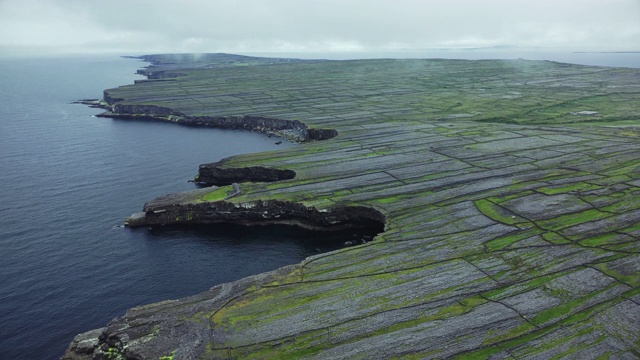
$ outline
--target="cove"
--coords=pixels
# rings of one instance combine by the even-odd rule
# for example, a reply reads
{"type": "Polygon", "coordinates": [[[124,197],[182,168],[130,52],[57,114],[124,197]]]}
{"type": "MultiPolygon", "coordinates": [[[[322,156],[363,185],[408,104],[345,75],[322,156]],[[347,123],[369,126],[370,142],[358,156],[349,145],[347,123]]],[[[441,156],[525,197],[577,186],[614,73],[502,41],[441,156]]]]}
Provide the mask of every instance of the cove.
{"type": "MultiPolygon", "coordinates": [[[[122,229],[124,217],[140,209],[144,202],[160,194],[197,189],[196,185],[188,182],[197,174],[199,165],[244,153],[277,152],[296,146],[292,143],[254,132],[195,128],[166,123],[95,118],[102,110],[71,103],[80,99],[101,97],[104,89],[134,82],[138,77],[132,74],[147,63],[112,57],[80,57],[43,59],[1,60],[0,74],[4,80],[0,86],[0,197],[3,201],[0,211],[0,322],[0,347],[4,359],[58,359],[76,334],[103,325],[132,307],[186,296],[205,291],[213,286],[299,262],[307,257],[344,245],[353,235],[328,245],[320,238],[311,242],[300,242],[295,239],[295,231],[261,228],[156,229],[122,229]]],[[[313,234],[303,233],[304,239],[313,238],[313,234]]]]}

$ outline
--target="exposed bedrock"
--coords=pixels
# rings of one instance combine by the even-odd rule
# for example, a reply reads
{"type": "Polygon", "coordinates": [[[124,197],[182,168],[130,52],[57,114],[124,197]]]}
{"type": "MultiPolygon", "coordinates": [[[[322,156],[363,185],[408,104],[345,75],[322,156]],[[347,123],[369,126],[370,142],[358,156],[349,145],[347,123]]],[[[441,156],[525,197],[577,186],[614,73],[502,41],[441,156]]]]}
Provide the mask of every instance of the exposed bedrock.
{"type": "Polygon", "coordinates": [[[360,229],[378,233],[384,231],[385,221],[385,216],[375,209],[362,206],[344,206],[321,210],[298,203],[274,200],[260,200],[252,202],[237,204],[225,201],[194,203],[185,203],[167,204],[163,201],[156,200],[145,204],[142,213],[137,213],[126,219],[125,224],[130,227],[165,225],[182,225],[228,223],[247,225],[267,225],[278,224],[299,226],[306,229],[322,231],[335,231],[353,228],[360,229]]]}
{"type": "Polygon", "coordinates": [[[80,334],[73,339],[62,359],[66,360],[115,359],[175,359],[219,358],[215,356],[203,356],[209,348],[213,348],[217,342],[216,335],[210,328],[211,321],[192,321],[200,319],[202,315],[222,308],[241,294],[246,293],[253,287],[267,286],[289,272],[293,271],[299,265],[291,265],[269,272],[247,277],[234,282],[217,285],[209,290],[196,295],[176,300],[169,300],[130,309],[121,317],[116,318],[105,327],[80,334]]]}
{"type": "Polygon", "coordinates": [[[206,164],[200,164],[198,174],[193,182],[205,186],[221,186],[244,182],[272,182],[291,179],[295,178],[296,174],[293,170],[284,170],[259,166],[236,168],[221,168],[222,162],[206,164]]]}
{"type": "Polygon", "coordinates": [[[140,75],[146,76],[149,79],[170,79],[175,78],[181,76],[185,76],[186,74],[178,72],[168,71],[154,71],[147,69],[139,69],[136,73],[140,75]]]}
{"type": "Polygon", "coordinates": [[[130,119],[150,119],[173,122],[191,126],[204,127],[211,127],[229,129],[243,129],[277,134],[292,140],[302,142],[330,139],[337,136],[338,132],[333,129],[311,129],[305,124],[297,120],[286,120],[254,115],[230,116],[190,116],[170,108],[152,105],[121,104],[122,99],[113,98],[105,91],[104,100],[110,105],[109,112],[98,115],[104,117],[130,119]]]}

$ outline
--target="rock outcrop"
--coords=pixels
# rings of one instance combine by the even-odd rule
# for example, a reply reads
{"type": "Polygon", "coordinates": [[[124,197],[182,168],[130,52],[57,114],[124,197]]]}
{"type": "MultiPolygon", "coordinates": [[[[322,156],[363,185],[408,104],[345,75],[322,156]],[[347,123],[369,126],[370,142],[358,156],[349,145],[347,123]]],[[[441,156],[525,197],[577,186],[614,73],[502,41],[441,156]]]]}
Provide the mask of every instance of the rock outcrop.
{"type": "Polygon", "coordinates": [[[190,116],[170,108],[153,105],[142,105],[119,103],[123,100],[105,95],[105,101],[110,104],[109,111],[96,116],[103,117],[126,119],[142,119],[175,122],[183,125],[199,127],[211,127],[225,129],[236,129],[256,131],[275,134],[297,142],[304,142],[329,139],[339,135],[335,129],[309,129],[303,122],[296,120],[285,120],[261,116],[250,115],[234,116],[190,116]]]}
{"type": "Polygon", "coordinates": [[[234,183],[251,182],[272,182],[284,180],[294,179],[296,175],[294,171],[277,169],[260,166],[254,166],[238,168],[227,168],[223,167],[223,162],[216,162],[218,163],[203,164],[199,166],[199,170],[194,182],[204,186],[218,186],[229,185],[234,183]]]}
{"type": "Polygon", "coordinates": [[[385,217],[381,213],[371,208],[359,206],[344,206],[321,210],[291,202],[274,200],[261,200],[245,203],[233,203],[222,200],[211,202],[173,204],[166,201],[157,201],[145,204],[142,212],[126,219],[125,224],[130,227],[165,225],[177,225],[231,223],[245,225],[268,225],[277,224],[298,226],[309,230],[326,231],[335,231],[349,229],[366,229],[368,233],[376,234],[384,231],[385,217]]]}

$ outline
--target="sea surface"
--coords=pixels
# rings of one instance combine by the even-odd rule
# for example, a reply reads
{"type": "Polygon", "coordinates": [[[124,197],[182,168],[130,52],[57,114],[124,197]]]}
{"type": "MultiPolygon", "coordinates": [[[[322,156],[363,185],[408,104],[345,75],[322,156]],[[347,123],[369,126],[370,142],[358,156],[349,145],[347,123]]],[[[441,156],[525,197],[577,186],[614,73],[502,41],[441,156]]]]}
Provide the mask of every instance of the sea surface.
{"type": "MultiPolygon", "coordinates": [[[[280,149],[294,145],[256,133],[184,127],[167,123],[115,120],[93,117],[101,111],[71,102],[87,98],[101,98],[103,89],[132,83],[138,77],[134,72],[147,63],[115,56],[63,58],[0,59],[0,219],[0,359],[58,359],[76,334],[103,326],[133,306],[196,294],[215,285],[298,262],[308,256],[340,247],[346,239],[336,236],[322,236],[281,227],[247,228],[228,226],[200,229],[175,229],[155,230],[122,228],[123,218],[140,210],[144,202],[160,195],[196,188],[188,181],[196,174],[198,165],[237,154],[280,149]]],[[[397,52],[383,53],[303,54],[307,58],[423,57],[452,58],[515,58],[544,59],[594,65],[640,67],[640,54],[587,54],[565,53],[523,55],[519,54],[397,52]]],[[[297,56],[283,53],[259,55],[297,56]]]]}
{"type": "Polygon", "coordinates": [[[76,334],[103,326],[133,306],[196,294],[218,284],[299,262],[307,256],[334,249],[345,241],[281,228],[248,228],[219,226],[212,230],[155,230],[122,228],[124,217],[141,210],[145,201],[172,192],[194,189],[196,185],[186,182],[195,176],[199,164],[216,161],[235,154],[275,150],[295,145],[252,132],[184,127],[168,123],[115,120],[93,117],[101,111],[71,102],[87,98],[101,98],[103,89],[131,83],[139,77],[133,73],[147,63],[114,57],[96,57],[0,60],[0,217],[0,359],[58,359],[76,334]]]}

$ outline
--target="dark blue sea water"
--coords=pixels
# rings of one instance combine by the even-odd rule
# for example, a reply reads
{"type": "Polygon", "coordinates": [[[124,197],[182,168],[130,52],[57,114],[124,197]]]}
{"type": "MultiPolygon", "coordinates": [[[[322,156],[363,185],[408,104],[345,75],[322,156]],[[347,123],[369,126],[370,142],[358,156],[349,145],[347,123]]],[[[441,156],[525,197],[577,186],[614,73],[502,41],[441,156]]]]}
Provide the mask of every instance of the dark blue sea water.
{"type": "MultiPolygon", "coordinates": [[[[279,149],[292,144],[274,145],[276,140],[254,133],[183,127],[172,124],[119,121],[91,117],[100,111],[69,103],[79,99],[102,97],[102,89],[133,83],[135,70],[147,64],[135,60],[112,57],[0,60],[0,359],[58,359],[75,335],[104,325],[133,306],[191,295],[221,283],[295,263],[312,254],[335,248],[342,240],[329,244],[326,237],[278,228],[251,229],[232,227],[205,229],[149,231],[119,228],[125,216],[140,210],[144,202],[159,195],[195,188],[186,182],[196,174],[198,164],[215,161],[234,154],[279,149]]],[[[640,67],[640,54],[557,54],[546,59],[595,65],[640,67]]],[[[382,55],[355,53],[337,58],[385,57],[516,58],[520,55],[428,54],[386,53],[382,55]]],[[[306,55],[307,57],[336,58],[335,54],[306,55]]]]}
{"type": "Polygon", "coordinates": [[[102,97],[102,89],[133,83],[134,72],[147,63],[115,57],[107,58],[73,58],[0,60],[0,228],[0,359],[58,359],[75,335],[104,325],[133,306],[196,294],[215,285],[301,261],[304,257],[336,247],[314,236],[279,228],[250,229],[218,226],[215,231],[189,230],[146,231],[119,228],[125,217],[140,210],[145,201],[167,193],[192,189],[194,185],[186,182],[194,176],[200,163],[212,162],[236,154],[278,149],[294,145],[254,133],[192,128],[162,123],[132,122],[91,117],[101,111],[70,103],[78,99],[102,97]]]}

